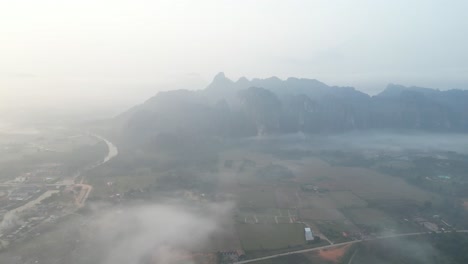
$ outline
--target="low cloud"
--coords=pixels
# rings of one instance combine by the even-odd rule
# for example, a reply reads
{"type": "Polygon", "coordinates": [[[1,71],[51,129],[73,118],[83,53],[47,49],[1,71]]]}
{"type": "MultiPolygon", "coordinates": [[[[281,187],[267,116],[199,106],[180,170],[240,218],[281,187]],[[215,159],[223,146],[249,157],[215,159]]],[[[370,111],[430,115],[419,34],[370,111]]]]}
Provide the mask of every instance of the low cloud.
{"type": "MultiPolygon", "coordinates": [[[[220,231],[228,218],[232,208],[232,204],[211,204],[200,207],[193,207],[175,203],[171,204],[158,204],[124,208],[101,213],[96,219],[91,221],[88,228],[92,234],[91,250],[102,252],[100,264],[138,264],[145,260],[154,263],[168,264],[177,262],[185,252],[197,252],[205,250],[211,236],[215,233],[220,231]]],[[[84,248],[84,252],[89,251],[84,248]]]]}

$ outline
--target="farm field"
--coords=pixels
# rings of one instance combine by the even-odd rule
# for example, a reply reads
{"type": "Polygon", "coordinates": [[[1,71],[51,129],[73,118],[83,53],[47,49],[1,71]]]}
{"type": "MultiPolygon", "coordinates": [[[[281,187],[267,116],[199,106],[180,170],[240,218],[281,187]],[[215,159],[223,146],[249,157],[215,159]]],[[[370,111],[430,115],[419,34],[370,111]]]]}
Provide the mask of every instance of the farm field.
{"type": "Polygon", "coordinates": [[[293,208],[298,207],[299,203],[299,201],[297,193],[298,193],[300,188],[296,185],[297,186],[281,186],[280,188],[276,188],[274,192],[277,206],[280,208],[293,208]]]}
{"type": "Polygon", "coordinates": [[[303,208],[334,208],[336,207],[336,203],[332,198],[329,193],[323,194],[314,193],[308,192],[304,192],[300,194],[299,193],[300,201],[300,206],[303,208]]]}
{"type": "MultiPolygon", "coordinates": [[[[263,155],[258,153],[248,155],[248,157],[257,168],[273,163],[285,166],[293,172],[295,177],[281,183],[275,182],[274,186],[290,184],[289,188],[275,188],[275,195],[277,198],[277,206],[282,208],[297,206],[297,197],[296,192],[302,185],[313,185],[331,192],[331,197],[338,208],[355,207],[365,207],[370,200],[376,200],[378,201],[399,199],[421,203],[428,200],[434,201],[438,196],[411,185],[401,178],[389,176],[366,168],[333,166],[317,157],[307,157],[296,160],[282,160],[267,154],[263,155]],[[395,194],[395,190],[398,190],[398,195],[395,194]]],[[[227,156],[232,160],[241,159],[242,155],[242,151],[238,150],[235,156],[227,156]]],[[[314,206],[315,201],[306,200],[303,206],[308,207],[307,203],[311,203],[310,206],[314,206]]],[[[261,184],[268,185],[273,185],[273,181],[264,180],[261,184]]],[[[260,183],[257,178],[257,182],[245,180],[251,184],[256,185],[260,183]]],[[[245,174],[251,173],[254,169],[246,170],[245,174]]],[[[237,176],[241,178],[244,176],[237,176]]]]}
{"type": "Polygon", "coordinates": [[[276,207],[274,191],[271,187],[265,186],[266,187],[260,186],[255,186],[254,188],[244,189],[246,190],[241,190],[237,193],[238,197],[237,198],[239,208],[272,208],[276,207]]]}
{"type": "Polygon", "coordinates": [[[395,221],[388,216],[388,215],[381,211],[377,209],[371,208],[356,208],[352,209],[346,210],[346,214],[356,225],[373,226],[384,228],[394,228],[396,225],[395,221]]]}
{"type": "Polygon", "coordinates": [[[334,201],[335,201],[338,208],[361,207],[365,207],[369,204],[366,201],[360,198],[354,194],[350,191],[337,191],[335,192],[331,192],[330,195],[334,201]]]}
{"type": "MultiPolygon", "coordinates": [[[[366,168],[346,167],[337,167],[329,165],[323,161],[317,161],[317,158],[308,158],[301,161],[303,165],[300,169],[297,163],[294,165],[297,177],[297,182],[304,184],[312,184],[324,189],[331,191],[350,191],[357,196],[364,200],[392,200],[397,199],[421,202],[436,199],[436,195],[431,194],[407,183],[407,182],[400,178],[388,176],[366,168]],[[398,195],[394,192],[398,189],[398,195]]],[[[344,197],[336,197],[339,202],[344,197]]]]}
{"type": "Polygon", "coordinates": [[[304,234],[304,225],[299,223],[295,223],[291,224],[238,224],[237,229],[242,246],[245,251],[268,250],[272,250],[297,246],[306,244],[304,234]]]}
{"type": "Polygon", "coordinates": [[[374,223],[373,227],[388,228],[401,227],[388,214],[376,208],[369,208],[369,205],[397,205],[411,200],[413,204],[422,204],[428,200],[435,199],[433,195],[409,184],[403,180],[367,169],[362,168],[340,167],[330,165],[324,161],[314,157],[291,160],[285,160],[266,154],[258,153],[242,155],[242,151],[238,150],[225,155],[226,160],[219,161],[221,175],[235,176],[237,180],[221,180],[222,184],[227,184],[219,187],[226,190],[225,196],[235,198],[237,211],[235,215],[235,220],[238,226],[238,232],[242,247],[245,251],[275,250],[287,247],[296,243],[286,242],[277,245],[275,237],[279,235],[285,227],[295,223],[302,227],[297,231],[301,240],[304,235],[303,224],[310,226],[315,234],[322,234],[326,241],[337,243],[347,241],[359,236],[362,231],[359,227],[368,227],[374,223]],[[255,176],[258,170],[270,166],[274,164],[292,172],[294,176],[280,179],[263,174],[262,178],[255,176]],[[395,195],[395,188],[400,191],[395,195]]]}
{"type": "Polygon", "coordinates": [[[301,219],[310,220],[329,220],[333,221],[336,220],[345,219],[345,218],[341,212],[335,208],[327,208],[323,207],[321,208],[312,208],[314,209],[308,208],[301,209],[300,208],[299,213],[301,219]]]}
{"type": "Polygon", "coordinates": [[[255,224],[260,223],[267,223],[271,224],[276,223],[290,223],[295,222],[298,218],[296,209],[290,209],[268,208],[258,208],[254,209],[248,208],[241,208],[236,216],[236,220],[241,223],[251,223],[255,224]]]}

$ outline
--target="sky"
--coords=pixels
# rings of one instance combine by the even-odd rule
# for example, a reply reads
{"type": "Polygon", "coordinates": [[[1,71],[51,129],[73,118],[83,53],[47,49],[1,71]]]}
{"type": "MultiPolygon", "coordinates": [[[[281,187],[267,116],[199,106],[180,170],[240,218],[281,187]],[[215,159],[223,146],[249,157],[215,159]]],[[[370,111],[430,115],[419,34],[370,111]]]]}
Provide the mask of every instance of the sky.
{"type": "Polygon", "coordinates": [[[160,91],[178,88],[199,89],[208,84],[216,73],[223,72],[232,79],[276,76],[280,78],[294,77],[313,78],[331,85],[347,85],[372,94],[382,91],[388,83],[393,83],[447,89],[468,87],[468,20],[466,16],[468,1],[394,0],[306,0],[251,0],[199,0],[195,1],[177,0],[82,0],[78,1],[60,0],[0,0],[0,106],[15,108],[47,107],[55,109],[76,108],[100,109],[111,108],[120,111],[144,100],[160,91]]]}

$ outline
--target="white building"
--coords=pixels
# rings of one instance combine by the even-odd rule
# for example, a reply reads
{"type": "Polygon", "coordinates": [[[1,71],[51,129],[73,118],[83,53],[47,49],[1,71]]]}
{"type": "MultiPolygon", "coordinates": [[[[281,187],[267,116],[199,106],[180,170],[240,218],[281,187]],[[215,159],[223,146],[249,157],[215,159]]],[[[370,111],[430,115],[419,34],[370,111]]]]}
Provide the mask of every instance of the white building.
{"type": "Polygon", "coordinates": [[[313,234],[310,228],[308,227],[306,227],[305,230],[305,237],[306,241],[313,241],[314,239],[313,234]]]}

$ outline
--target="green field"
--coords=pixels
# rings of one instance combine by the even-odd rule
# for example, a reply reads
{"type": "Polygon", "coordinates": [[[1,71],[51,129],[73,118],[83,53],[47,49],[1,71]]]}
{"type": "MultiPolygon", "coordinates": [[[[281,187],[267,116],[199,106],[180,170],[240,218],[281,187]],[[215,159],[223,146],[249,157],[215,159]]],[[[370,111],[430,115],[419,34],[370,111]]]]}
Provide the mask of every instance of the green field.
{"type": "Polygon", "coordinates": [[[268,250],[272,250],[304,245],[306,244],[304,233],[304,224],[295,223],[293,224],[240,224],[236,227],[240,238],[242,247],[246,251],[268,250]]]}

